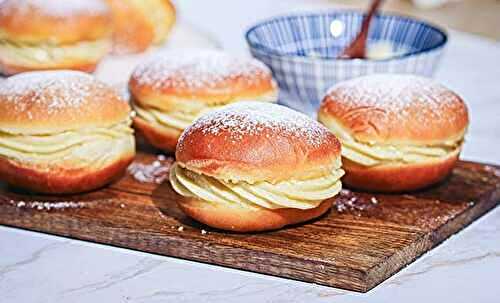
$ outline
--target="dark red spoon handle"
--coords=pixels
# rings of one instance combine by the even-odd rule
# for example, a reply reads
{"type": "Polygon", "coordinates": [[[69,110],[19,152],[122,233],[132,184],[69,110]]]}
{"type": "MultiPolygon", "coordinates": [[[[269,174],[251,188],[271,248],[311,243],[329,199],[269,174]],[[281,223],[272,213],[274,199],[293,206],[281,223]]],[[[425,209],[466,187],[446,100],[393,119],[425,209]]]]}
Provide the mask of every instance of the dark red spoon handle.
{"type": "Polygon", "coordinates": [[[361,28],[361,30],[356,37],[350,44],[349,46],[344,49],[338,57],[343,59],[364,58],[366,57],[366,46],[369,28],[373,17],[379,8],[383,0],[373,0],[370,7],[367,15],[364,19],[361,28]]]}

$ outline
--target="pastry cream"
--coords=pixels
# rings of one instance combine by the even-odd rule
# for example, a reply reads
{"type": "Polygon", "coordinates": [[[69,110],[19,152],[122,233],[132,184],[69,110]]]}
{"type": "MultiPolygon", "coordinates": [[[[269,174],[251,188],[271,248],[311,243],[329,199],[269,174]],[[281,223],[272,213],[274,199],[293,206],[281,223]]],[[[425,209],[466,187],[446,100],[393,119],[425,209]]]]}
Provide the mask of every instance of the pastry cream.
{"type": "Polygon", "coordinates": [[[107,40],[87,41],[66,45],[40,44],[15,43],[7,40],[0,40],[0,54],[5,62],[26,66],[47,66],[75,61],[96,62],[106,55],[110,47],[110,42],[107,40]]]}
{"type": "Polygon", "coordinates": [[[162,126],[176,129],[181,131],[188,127],[197,118],[208,111],[216,109],[221,106],[216,106],[208,107],[197,112],[187,112],[177,111],[163,112],[157,109],[151,108],[147,108],[147,109],[136,104],[134,104],[133,107],[138,116],[146,121],[154,124],[158,124],[162,126]]]}
{"type": "Polygon", "coordinates": [[[38,135],[23,135],[0,132],[0,156],[22,162],[33,163],[54,164],[67,162],[71,162],[73,168],[76,166],[85,166],[98,167],[111,161],[128,152],[133,153],[134,149],[134,142],[133,131],[130,126],[130,122],[126,121],[109,128],[92,128],[68,131],[56,134],[38,135]]]}
{"type": "MultiPolygon", "coordinates": [[[[157,109],[151,107],[145,108],[136,103],[133,103],[133,107],[138,116],[144,120],[153,124],[158,124],[165,127],[176,129],[182,131],[193,123],[197,118],[206,113],[213,110],[216,110],[228,104],[209,105],[200,102],[195,106],[185,107],[191,110],[186,110],[170,111],[168,112],[157,109]]],[[[275,102],[277,98],[276,94],[273,94],[256,99],[257,101],[268,102],[275,102]]],[[[245,100],[237,100],[240,102],[245,100]]],[[[230,103],[236,102],[235,100],[230,103]]]]}
{"type": "Polygon", "coordinates": [[[392,58],[397,57],[409,52],[409,50],[404,47],[399,46],[398,48],[390,41],[385,41],[381,40],[383,41],[378,41],[369,45],[368,44],[366,58],[373,60],[383,60],[392,58]]]}
{"type": "Polygon", "coordinates": [[[176,192],[186,197],[193,197],[209,203],[221,203],[227,205],[234,205],[246,207],[261,207],[271,209],[287,208],[308,209],[315,208],[323,201],[336,195],[341,189],[341,184],[340,179],[345,172],[341,169],[337,169],[329,175],[318,178],[306,180],[296,180],[284,181],[273,184],[265,181],[257,182],[252,184],[245,182],[233,182],[219,179],[194,172],[182,167],[176,162],[171,169],[170,174],[170,180],[172,185],[176,192]]]}
{"type": "Polygon", "coordinates": [[[415,163],[426,162],[445,157],[460,151],[462,139],[447,141],[440,144],[430,146],[402,145],[379,145],[364,143],[357,141],[349,134],[333,123],[328,123],[328,128],[338,137],[342,144],[342,156],[354,162],[364,166],[373,166],[390,163],[415,163]]]}

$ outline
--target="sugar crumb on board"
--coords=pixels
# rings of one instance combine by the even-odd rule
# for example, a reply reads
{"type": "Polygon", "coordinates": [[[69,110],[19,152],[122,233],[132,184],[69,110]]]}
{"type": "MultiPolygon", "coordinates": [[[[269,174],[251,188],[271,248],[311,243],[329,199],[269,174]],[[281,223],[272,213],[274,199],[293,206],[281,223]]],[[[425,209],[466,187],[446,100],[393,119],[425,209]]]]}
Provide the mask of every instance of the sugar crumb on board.
{"type": "Polygon", "coordinates": [[[141,183],[148,183],[161,184],[168,176],[171,166],[174,160],[163,155],[159,155],[152,162],[146,163],[133,162],[128,168],[128,173],[137,181],[141,183]]]}
{"type": "Polygon", "coordinates": [[[9,200],[10,204],[15,206],[20,209],[25,209],[44,210],[48,211],[55,210],[74,209],[86,207],[86,204],[82,202],[66,201],[37,201],[9,200]]]}
{"type": "Polygon", "coordinates": [[[357,217],[361,217],[364,211],[368,211],[378,206],[380,202],[375,196],[371,196],[361,195],[357,193],[351,191],[347,189],[342,189],[339,194],[335,198],[334,209],[339,213],[351,213],[357,217]]]}

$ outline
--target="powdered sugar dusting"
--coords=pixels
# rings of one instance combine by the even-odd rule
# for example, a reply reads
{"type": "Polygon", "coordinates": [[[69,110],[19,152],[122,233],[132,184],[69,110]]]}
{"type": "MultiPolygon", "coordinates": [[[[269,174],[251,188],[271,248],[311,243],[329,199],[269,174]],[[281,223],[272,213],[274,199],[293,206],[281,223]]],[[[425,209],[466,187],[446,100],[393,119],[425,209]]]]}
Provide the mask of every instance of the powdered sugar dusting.
{"type": "Polygon", "coordinates": [[[14,205],[18,208],[23,209],[30,209],[50,211],[53,210],[60,210],[71,209],[82,208],[86,207],[86,203],[81,202],[67,201],[50,202],[46,201],[32,201],[14,200],[10,200],[10,204],[14,205]]]}
{"type": "Polygon", "coordinates": [[[262,63],[254,59],[234,57],[222,51],[208,50],[183,50],[181,51],[165,51],[153,56],[138,66],[135,70],[132,77],[136,80],[138,85],[147,85],[157,89],[164,87],[173,87],[185,89],[196,88],[215,88],[228,79],[234,79],[238,78],[249,86],[258,82],[264,73],[271,79],[271,74],[268,68],[262,63]]]}
{"type": "Polygon", "coordinates": [[[37,11],[49,16],[62,17],[66,17],[76,15],[99,15],[109,13],[109,8],[104,0],[4,0],[0,2],[0,16],[5,16],[15,14],[23,15],[32,11],[37,11]]]}
{"type": "Polygon", "coordinates": [[[400,115],[404,118],[407,115],[416,107],[418,107],[419,115],[415,118],[432,116],[430,117],[440,118],[441,113],[447,108],[457,106],[459,97],[444,86],[428,78],[411,75],[385,74],[378,74],[357,78],[340,83],[331,88],[328,94],[334,94],[336,99],[355,107],[362,108],[367,106],[380,109],[387,113],[400,115]]]}
{"type": "Polygon", "coordinates": [[[168,176],[171,166],[174,163],[173,158],[168,158],[163,155],[158,155],[154,161],[150,163],[141,163],[135,162],[131,164],[128,168],[128,173],[137,181],[141,183],[148,183],[161,184],[168,176]]]}
{"type": "Polygon", "coordinates": [[[373,210],[379,203],[378,199],[374,196],[363,194],[356,193],[351,191],[347,189],[342,189],[339,194],[335,198],[334,209],[339,213],[351,213],[357,217],[361,217],[364,212],[373,210]]]}
{"type": "Polygon", "coordinates": [[[43,105],[49,115],[65,108],[81,107],[90,97],[100,93],[100,88],[105,89],[109,88],[104,84],[95,80],[91,75],[82,72],[72,71],[45,71],[43,72],[33,72],[20,74],[9,78],[0,83],[0,96],[15,107],[17,112],[25,112],[30,117],[30,111],[34,104],[39,105],[43,105]],[[28,94],[30,97],[30,102],[22,102],[28,94]]]}
{"type": "Polygon", "coordinates": [[[203,133],[207,134],[218,135],[224,132],[230,133],[230,138],[234,143],[238,143],[246,136],[258,135],[262,134],[264,130],[269,129],[277,130],[275,133],[304,139],[312,146],[318,146],[324,143],[329,136],[329,131],[320,124],[307,116],[283,106],[274,104],[249,101],[251,102],[242,102],[228,105],[220,109],[209,113],[196,120],[193,125],[187,128],[181,136],[180,141],[182,141],[183,137],[194,131],[201,129],[203,133]]]}

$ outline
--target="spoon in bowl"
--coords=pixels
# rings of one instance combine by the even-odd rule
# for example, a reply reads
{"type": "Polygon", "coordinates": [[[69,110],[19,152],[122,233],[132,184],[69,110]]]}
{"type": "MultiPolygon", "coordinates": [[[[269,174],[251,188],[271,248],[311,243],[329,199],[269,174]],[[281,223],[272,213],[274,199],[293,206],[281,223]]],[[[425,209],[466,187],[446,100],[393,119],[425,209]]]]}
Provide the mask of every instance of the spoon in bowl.
{"type": "Polygon", "coordinates": [[[384,0],[373,0],[370,6],[367,16],[364,18],[361,26],[361,30],[356,37],[340,54],[337,58],[342,59],[353,59],[357,58],[361,59],[366,58],[366,48],[368,33],[370,26],[373,17],[376,13],[383,1],[384,0]]]}

